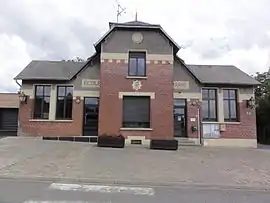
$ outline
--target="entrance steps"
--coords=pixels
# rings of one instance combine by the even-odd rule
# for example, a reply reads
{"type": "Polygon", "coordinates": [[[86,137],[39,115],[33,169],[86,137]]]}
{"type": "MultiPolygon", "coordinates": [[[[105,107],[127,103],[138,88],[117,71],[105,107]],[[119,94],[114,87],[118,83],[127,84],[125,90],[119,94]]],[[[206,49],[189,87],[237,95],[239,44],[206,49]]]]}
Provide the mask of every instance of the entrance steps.
{"type": "Polygon", "coordinates": [[[199,140],[197,139],[182,138],[176,138],[174,139],[178,140],[178,145],[181,146],[199,146],[200,144],[199,140]]]}

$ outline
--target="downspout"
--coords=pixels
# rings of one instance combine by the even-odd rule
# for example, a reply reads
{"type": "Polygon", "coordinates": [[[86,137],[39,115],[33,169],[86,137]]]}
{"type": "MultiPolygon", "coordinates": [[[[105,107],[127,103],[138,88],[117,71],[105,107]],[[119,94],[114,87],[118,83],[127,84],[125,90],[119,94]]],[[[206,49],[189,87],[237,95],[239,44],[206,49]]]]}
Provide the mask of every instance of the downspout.
{"type": "Polygon", "coordinates": [[[198,131],[198,136],[199,144],[202,145],[201,133],[200,130],[201,132],[200,128],[201,130],[200,119],[200,109],[198,106],[197,115],[197,121],[198,129],[197,133],[198,131]]]}
{"type": "Polygon", "coordinates": [[[20,88],[21,90],[22,86],[18,81],[16,78],[15,81],[20,88]]]}

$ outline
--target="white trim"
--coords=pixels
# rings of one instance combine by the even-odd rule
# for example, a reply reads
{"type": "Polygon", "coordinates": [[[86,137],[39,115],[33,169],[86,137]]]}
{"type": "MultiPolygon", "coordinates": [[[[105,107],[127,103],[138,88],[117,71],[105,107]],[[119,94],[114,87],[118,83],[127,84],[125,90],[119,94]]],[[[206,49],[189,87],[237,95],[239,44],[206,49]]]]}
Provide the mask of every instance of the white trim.
{"type": "Polygon", "coordinates": [[[69,123],[74,121],[72,120],[57,120],[43,119],[31,119],[28,121],[33,122],[54,122],[65,123],[69,123]]]}
{"type": "Polygon", "coordinates": [[[118,97],[119,95],[119,99],[123,99],[123,96],[150,96],[151,99],[155,99],[155,92],[119,92],[118,97]]]}
{"type": "Polygon", "coordinates": [[[127,136],[127,138],[125,140],[125,144],[128,145],[134,145],[136,144],[131,144],[131,141],[134,140],[139,140],[141,141],[141,145],[148,146],[150,146],[150,141],[148,138],[147,140],[145,136],[127,136]]]}
{"type": "Polygon", "coordinates": [[[145,76],[126,76],[127,79],[146,79],[149,77],[145,76]]]}
{"type": "Polygon", "coordinates": [[[82,97],[80,98],[83,99],[85,97],[99,97],[100,93],[99,91],[95,91],[83,90],[75,90],[73,93],[74,98],[76,98],[78,96],[82,97]]]}
{"type": "Polygon", "coordinates": [[[214,122],[208,121],[210,122],[204,121],[203,120],[202,124],[220,124],[233,125],[238,125],[242,123],[240,122],[216,122],[212,121],[214,122]]]}
{"type": "Polygon", "coordinates": [[[154,129],[150,128],[123,128],[125,127],[119,129],[122,131],[151,131],[154,129]]]}
{"type": "Polygon", "coordinates": [[[191,99],[200,99],[198,100],[202,101],[202,94],[200,93],[184,92],[174,92],[173,94],[173,98],[176,99],[188,99],[186,100],[191,99]]]}
{"type": "Polygon", "coordinates": [[[203,140],[204,146],[216,146],[233,147],[246,147],[257,148],[257,139],[231,139],[222,138],[218,139],[205,139],[203,140]]]}

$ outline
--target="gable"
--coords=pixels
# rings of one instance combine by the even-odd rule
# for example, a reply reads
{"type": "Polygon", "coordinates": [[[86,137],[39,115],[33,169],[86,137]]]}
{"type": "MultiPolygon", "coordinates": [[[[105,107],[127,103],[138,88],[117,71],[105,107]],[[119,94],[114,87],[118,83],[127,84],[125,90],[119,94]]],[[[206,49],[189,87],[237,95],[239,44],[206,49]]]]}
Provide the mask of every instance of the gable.
{"type": "Polygon", "coordinates": [[[199,83],[198,83],[196,79],[187,69],[181,62],[175,59],[174,61],[173,72],[173,80],[174,82],[178,81],[180,84],[178,89],[174,89],[175,92],[180,92],[178,91],[185,92],[193,92],[200,93],[201,89],[201,87],[199,83]]]}
{"type": "Polygon", "coordinates": [[[137,31],[139,30],[134,31],[130,30],[114,30],[116,31],[112,31],[102,44],[102,52],[115,53],[126,53],[130,50],[135,49],[147,50],[148,55],[149,54],[158,54],[171,55],[173,51],[173,47],[169,41],[166,37],[164,37],[162,33],[156,30],[145,30],[137,31]],[[141,43],[134,43],[132,39],[132,35],[136,32],[142,33],[143,39],[141,43]]]}

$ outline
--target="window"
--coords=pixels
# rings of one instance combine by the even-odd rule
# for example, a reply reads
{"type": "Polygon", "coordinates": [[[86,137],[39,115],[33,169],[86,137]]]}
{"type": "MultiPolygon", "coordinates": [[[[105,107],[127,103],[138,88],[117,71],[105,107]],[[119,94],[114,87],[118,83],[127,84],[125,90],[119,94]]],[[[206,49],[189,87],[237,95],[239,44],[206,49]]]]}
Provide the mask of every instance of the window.
{"type": "Polygon", "coordinates": [[[73,94],[73,87],[69,86],[58,86],[57,89],[57,98],[56,115],[56,119],[72,119],[72,112],[73,94]]]}
{"type": "Polygon", "coordinates": [[[227,121],[238,121],[237,110],[237,91],[232,89],[224,89],[223,92],[223,98],[224,116],[224,120],[227,121]]]}
{"type": "Polygon", "coordinates": [[[144,52],[129,52],[129,66],[128,75],[131,76],[146,76],[146,53],[144,52]]]}
{"type": "Polygon", "coordinates": [[[202,92],[202,100],[203,98],[202,105],[202,111],[203,121],[217,121],[217,93],[215,89],[203,89],[202,92]]]}
{"type": "Polygon", "coordinates": [[[149,128],[150,126],[150,97],[144,96],[124,96],[123,99],[123,127],[132,128],[149,128]]]}
{"type": "Polygon", "coordinates": [[[35,91],[34,108],[34,116],[33,114],[34,119],[49,119],[50,98],[51,92],[51,86],[47,85],[39,85],[35,86],[35,91]]]}

